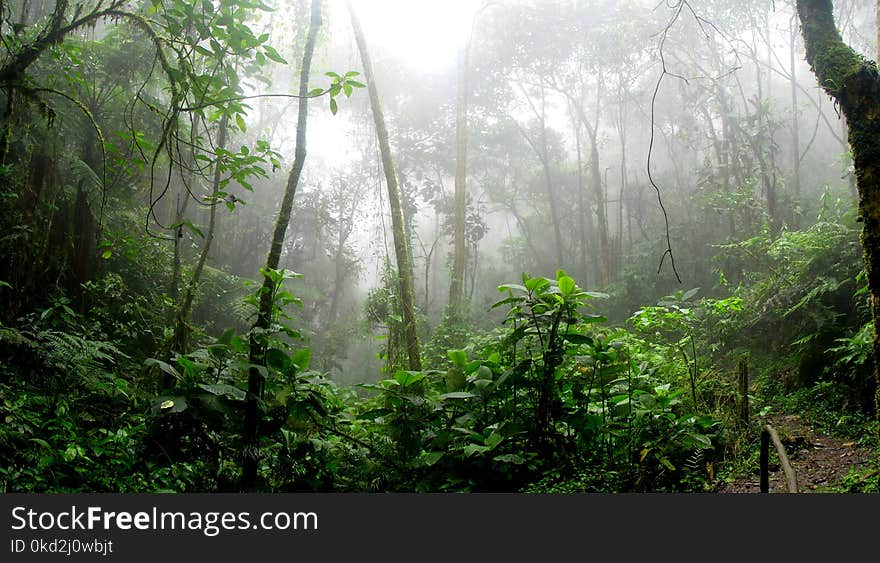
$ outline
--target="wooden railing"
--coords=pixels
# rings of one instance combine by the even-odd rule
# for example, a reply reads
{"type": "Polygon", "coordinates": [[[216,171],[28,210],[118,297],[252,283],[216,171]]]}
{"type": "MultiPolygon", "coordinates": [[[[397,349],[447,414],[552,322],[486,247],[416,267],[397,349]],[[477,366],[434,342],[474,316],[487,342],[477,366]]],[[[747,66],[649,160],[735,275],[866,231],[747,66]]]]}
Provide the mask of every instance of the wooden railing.
{"type": "Polygon", "coordinates": [[[783,471],[785,476],[787,493],[798,493],[798,488],[796,474],[790,463],[777,432],[770,424],[764,423],[761,428],[760,469],[760,493],[769,493],[769,444],[772,441],[775,448],[783,471]]]}

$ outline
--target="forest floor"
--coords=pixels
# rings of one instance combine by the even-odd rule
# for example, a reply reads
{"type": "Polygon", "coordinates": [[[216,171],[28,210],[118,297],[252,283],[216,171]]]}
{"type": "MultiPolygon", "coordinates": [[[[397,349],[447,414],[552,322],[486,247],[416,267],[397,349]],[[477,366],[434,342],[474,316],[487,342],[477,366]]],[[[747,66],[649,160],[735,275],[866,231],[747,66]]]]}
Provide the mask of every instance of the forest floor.
{"type": "MultiPolygon", "coordinates": [[[[822,434],[816,431],[799,415],[786,415],[779,414],[768,417],[767,421],[777,430],[796,475],[799,492],[827,492],[840,483],[851,469],[859,469],[868,464],[872,455],[870,451],[859,446],[853,441],[822,434]]],[[[733,482],[724,484],[717,489],[718,493],[760,493],[760,475],[756,473],[747,475],[739,475],[733,482]]],[[[771,493],[786,493],[785,478],[771,442],[769,487],[771,493]]]]}

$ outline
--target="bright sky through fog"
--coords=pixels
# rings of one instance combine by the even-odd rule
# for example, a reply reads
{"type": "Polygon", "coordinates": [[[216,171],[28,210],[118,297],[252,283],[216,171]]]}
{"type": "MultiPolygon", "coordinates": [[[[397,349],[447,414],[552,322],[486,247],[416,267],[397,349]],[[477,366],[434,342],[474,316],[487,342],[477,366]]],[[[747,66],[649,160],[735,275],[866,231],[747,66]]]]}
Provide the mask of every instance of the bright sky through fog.
{"type": "MultiPolygon", "coordinates": [[[[391,57],[422,73],[440,72],[455,66],[459,51],[470,33],[473,16],[484,0],[353,0],[353,5],[360,20],[375,64],[391,57]]],[[[314,104],[321,110],[314,113],[309,124],[309,154],[331,168],[343,168],[357,154],[351,140],[342,143],[351,125],[346,116],[350,104],[344,101],[340,104],[344,109],[336,116],[331,116],[326,109],[326,101],[314,104]]],[[[348,43],[351,50],[351,68],[361,69],[360,59],[355,47],[346,0],[329,0],[327,4],[334,45],[330,48],[339,48],[340,44],[348,43]]],[[[390,94],[379,82],[380,96],[390,94]]],[[[366,98],[366,90],[360,90],[355,95],[366,98]]],[[[328,70],[341,71],[348,68],[335,68],[328,70]]]]}
{"type": "MultiPolygon", "coordinates": [[[[480,0],[353,0],[353,5],[361,21],[368,43],[384,50],[389,50],[412,65],[428,71],[454,64],[456,55],[469,33],[473,14],[481,4],[480,0]]],[[[335,13],[347,18],[344,0],[334,0],[335,13]]]]}

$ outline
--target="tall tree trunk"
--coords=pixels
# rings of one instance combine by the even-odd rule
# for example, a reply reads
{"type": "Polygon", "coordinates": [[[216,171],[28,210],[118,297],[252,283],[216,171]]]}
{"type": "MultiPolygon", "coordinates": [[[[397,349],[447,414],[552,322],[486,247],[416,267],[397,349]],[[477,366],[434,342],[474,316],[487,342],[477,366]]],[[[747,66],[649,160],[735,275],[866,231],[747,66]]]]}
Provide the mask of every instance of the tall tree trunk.
{"type": "MultiPolygon", "coordinates": [[[[189,328],[188,323],[197,287],[201,277],[205,263],[210,252],[216,229],[216,210],[218,205],[217,196],[220,189],[221,177],[219,162],[215,166],[212,181],[212,189],[210,201],[209,223],[199,258],[187,287],[185,295],[178,309],[172,346],[172,350],[184,354],[188,353],[189,343],[189,328]]],[[[225,114],[219,124],[218,132],[217,147],[223,150],[226,145],[228,125],[228,118],[225,114]]]]}
{"type": "MultiPolygon", "coordinates": [[[[73,209],[73,219],[74,229],[72,235],[72,269],[73,277],[71,287],[71,294],[79,311],[85,312],[88,307],[82,285],[94,278],[95,268],[95,241],[97,233],[97,225],[92,214],[88,199],[87,187],[91,180],[87,173],[86,178],[80,180],[77,185],[77,194],[73,209]]],[[[95,148],[97,140],[97,136],[93,127],[88,127],[84,144],[83,162],[90,171],[99,170],[101,163],[95,148]]]]}
{"type": "MultiPolygon", "coordinates": [[[[271,326],[273,303],[273,282],[269,276],[264,276],[261,292],[258,315],[251,332],[250,340],[249,361],[253,365],[248,372],[248,392],[246,397],[244,431],[244,449],[242,457],[242,474],[240,489],[247,491],[253,490],[256,486],[259,457],[259,429],[260,409],[266,378],[257,366],[266,366],[265,342],[256,336],[271,326]]],[[[297,129],[293,165],[289,175],[281,205],[276,220],[270,248],[266,261],[266,269],[275,270],[278,266],[296,192],[306,156],[306,131],[308,111],[308,88],[310,69],[318,31],[322,23],[321,12],[321,0],[312,0],[310,25],[305,45],[300,73],[297,129]]]]}
{"type": "Polygon", "coordinates": [[[397,264],[405,343],[408,359],[408,367],[412,370],[421,370],[421,362],[414,307],[411,254],[405,226],[396,174],[394,169],[387,129],[380,103],[371,61],[361,26],[350,0],[348,6],[355,37],[361,57],[379,144],[391,212],[394,245],[397,264]]]}
{"type": "Polygon", "coordinates": [[[880,334],[877,329],[880,325],[880,77],[876,63],[867,61],[844,43],[834,21],[832,4],[831,0],[797,0],[797,8],[806,49],[807,59],[820,84],[828,94],[835,98],[847,120],[849,141],[852,150],[859,200],[859,214],[863,223],[862,240],[868,285],[871,296],[872,314],[875,329],[873,342],[874,374],[877,385],[876,406],[878,419],[877,432],[880,437],[880,334]]]}
{"type": "Polygon", "coordinates": [[[616,255],[618,260],[622,260],[623,240],[623,216],[624,202],[627,185],[627,165],[626,142],[626,128],[625,123],[626,111],[624,94],[623,81],[621,80],[619,85],[618,94],[618,117],[617,124],[620,142],[620,188],[618,198],[618,219],[617,223],[618,245],[616,255]]]}
{"type": "MultiPolygon", "coordinates": [[[[790,92],[792,111],[792,155],[793,177],[793,189],[795,198],[799,198],[801,189],[800,168],[800,138],[799,133],[797,81],[796,74],[796,60],[795,56],[797,33],[797,26],[793,16],[791,24],[790,47],[790,92]]],[[[798,221],[795,215],[793,220],[798,221]]]]}
{"type": "Polygon", "coordinates": [[[578,206],[579,256],[579,270],[582,281],[586,286],[590,286],[590,279],[588,275],[587,254],[588,239],[587,226],[587,221],[591,216],[591,212],[587,207],[585,200],[585,192],[583,176],[583,162],[580,127],[572,101],[570,100],[571,111],[573,119],[573,123],[576,145],[577,184],[578,206]]]}
{"type": "Polygon", "coordinates": [[[599,119],[601,114],[601,102],[603,83],[600,77],[597,89],[595,121],[591,123],[581,104],[576,104],[579,117],[591,140],[590,153],[591,183],[596,200],[597,231],[599,246],[600,278],[603,287],[609,285],[611,278],[611,262],[608,232],[608,222],[606,210],[606,204],[599,161],[598,140],[599,119]]]}
{"type": "Polygon", "coordinates": [[[449,293],[448,312],[452,317],[458,317],[461,311],[462,291],[465,277],[466,253],[465,227],[466,219],[466,170],[467,148],[468,75],[470,40],[469,38],[463,49],[458,87],[456,122],[456,163],[454,193],[453,265],[452,276],[449,293]]]}

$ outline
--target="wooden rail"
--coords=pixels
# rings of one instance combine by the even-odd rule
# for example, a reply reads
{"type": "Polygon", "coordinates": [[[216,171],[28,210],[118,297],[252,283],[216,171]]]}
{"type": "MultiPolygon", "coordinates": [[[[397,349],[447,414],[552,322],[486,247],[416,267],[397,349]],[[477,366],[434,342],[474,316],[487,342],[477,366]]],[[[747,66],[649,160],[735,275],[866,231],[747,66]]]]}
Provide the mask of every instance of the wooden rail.
{"type": "Polygon", "coordinates": [[[796,474],[790,463],[777,432],[771,425],[764,423],[761,429],[760,470],[760,493],[769,493],[769,443],[772,441],[776,450],[781,466],[785,475],[787,491],[789,493],[798,493],[798,488],[796,474]]]}

